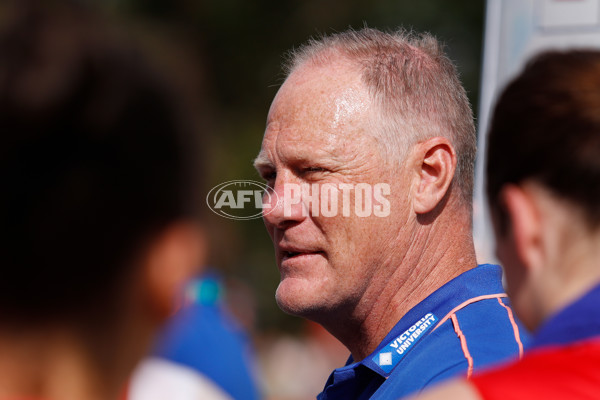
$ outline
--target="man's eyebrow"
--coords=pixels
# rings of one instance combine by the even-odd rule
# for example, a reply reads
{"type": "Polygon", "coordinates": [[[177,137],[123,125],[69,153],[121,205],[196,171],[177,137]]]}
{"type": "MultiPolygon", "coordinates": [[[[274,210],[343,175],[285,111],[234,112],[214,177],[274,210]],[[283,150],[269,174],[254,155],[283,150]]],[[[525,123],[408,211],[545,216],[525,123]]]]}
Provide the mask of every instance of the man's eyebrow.
{"type": "Polygon", "coordinates": [[[258,170],[261,169],[270,168],[274,168],[274,164],[273,163],[265,153],[265,152],[261,151],[255,159],[253,163],[254,167],[258,170]]]}

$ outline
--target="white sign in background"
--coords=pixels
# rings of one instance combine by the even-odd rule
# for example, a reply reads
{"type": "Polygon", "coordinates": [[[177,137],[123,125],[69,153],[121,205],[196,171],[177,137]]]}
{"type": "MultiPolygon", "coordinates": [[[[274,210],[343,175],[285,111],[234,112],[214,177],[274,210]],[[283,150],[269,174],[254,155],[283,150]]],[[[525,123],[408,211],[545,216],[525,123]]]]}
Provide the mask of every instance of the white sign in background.
{"type": "MultiPolygon", "coordinates": [[[[491,109],[500,90],[520,71],[527,60],[535,54],[547,49],[586,48],[600,48],[600,0],[487,0],[485,37],[478,134],[478,157],[476,167],[476,173],[474,207],[474,234],[477,256],[479,263],[496,261],[493,236],[484,190],[484,176],[486,137],[491,109]]],[[[506,162],[510,162],[510,154],[506,154],[506,162]]]]}

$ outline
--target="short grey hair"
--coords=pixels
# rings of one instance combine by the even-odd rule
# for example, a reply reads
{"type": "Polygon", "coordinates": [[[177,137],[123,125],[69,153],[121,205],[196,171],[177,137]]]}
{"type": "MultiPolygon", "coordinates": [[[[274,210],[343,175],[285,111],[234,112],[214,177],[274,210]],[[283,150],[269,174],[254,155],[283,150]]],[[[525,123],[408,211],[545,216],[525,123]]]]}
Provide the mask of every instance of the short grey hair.
{"type": "Polygon", "coordinates": [[[341,56],[357,66],[361,74],[362,80],[380,109],[380,118],[374,122],[375,135],[387,154],[394,156],[393,160],[402,160],[410,145],[437,136],[447,137],[454,146],[458,160],[454,181],[460,190],[462,199],[471,205],[472,201],[476,147],[476,137],[472,111],[465,90],[460,82],[456,68],[450,59],[445,55],[443,45],[429,33],[419,34],[402,29],[392,32],[384,32],[369,28],[350,30],[311,40],[301,47],[290,52],[285,67],[287,77],[297,68],[307,63],[326,65],[341,56]],[[411,135],[401,135],[400,132],[411,132],[411,135]]]}

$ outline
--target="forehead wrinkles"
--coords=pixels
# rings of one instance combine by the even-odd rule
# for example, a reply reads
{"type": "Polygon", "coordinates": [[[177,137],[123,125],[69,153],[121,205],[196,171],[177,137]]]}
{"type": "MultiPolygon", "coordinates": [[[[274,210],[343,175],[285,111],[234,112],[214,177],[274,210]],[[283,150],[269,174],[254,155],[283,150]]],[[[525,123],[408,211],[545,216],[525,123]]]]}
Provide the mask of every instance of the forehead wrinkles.
{"type": "Polygon", "coordinates": [[[343,143],[340,139],[341,135],[337,132],[323,131],[315,127],[308,132],[290,127],[283,129],[279,129],[272,131],[271,139],[268,145],[270,154],[285,163],[292,162],[298,160],[306,160],[324,157],[336,159],[340,152],[340,147],[343,143]]]}

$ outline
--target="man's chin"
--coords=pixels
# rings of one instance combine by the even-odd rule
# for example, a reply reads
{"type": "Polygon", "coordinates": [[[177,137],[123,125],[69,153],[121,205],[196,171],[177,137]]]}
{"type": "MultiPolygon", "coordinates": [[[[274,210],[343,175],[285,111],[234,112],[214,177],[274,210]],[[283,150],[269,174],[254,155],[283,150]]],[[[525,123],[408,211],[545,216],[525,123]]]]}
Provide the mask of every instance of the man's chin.
{"type": "Polygon", "coordinates": [[[281,281],[277,289],[275,297],[279,308],[284,312],[291,315],[303,317],[310,319],[323,308],[319,296],[315,294],[316,288],[309,288],[305,287],[308,282],[297,282],[297,279],[292,279],[288,278],[281,281]]]}

